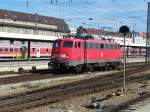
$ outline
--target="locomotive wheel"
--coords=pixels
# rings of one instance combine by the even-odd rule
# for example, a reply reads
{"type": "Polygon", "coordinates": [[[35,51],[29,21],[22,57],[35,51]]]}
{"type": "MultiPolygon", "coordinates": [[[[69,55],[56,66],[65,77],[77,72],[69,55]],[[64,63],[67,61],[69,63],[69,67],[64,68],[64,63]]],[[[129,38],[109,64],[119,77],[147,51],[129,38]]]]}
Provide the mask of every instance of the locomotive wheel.
{"type": "Polygon", "coordinates": [[[91,64],[89,67],[89,71],[91,72],[94,71],[94,68],[91,64]]]}
{"type": "Polygon", "coordinates": [[[82,69],[80,65],[74,67],[75,73],[76,74],[82,71],[82,69]]]}
{"type": "Polygon", "coordinates": [[[112,70],[115,70],[116,68],[116,66],[112,66],[112,70]]]}
{"type": "Polygon", "coordinates": [[[116,70],[120,71],[121,69],[121,67],[119,66],[115,66],[115,70],[116,70]]]}

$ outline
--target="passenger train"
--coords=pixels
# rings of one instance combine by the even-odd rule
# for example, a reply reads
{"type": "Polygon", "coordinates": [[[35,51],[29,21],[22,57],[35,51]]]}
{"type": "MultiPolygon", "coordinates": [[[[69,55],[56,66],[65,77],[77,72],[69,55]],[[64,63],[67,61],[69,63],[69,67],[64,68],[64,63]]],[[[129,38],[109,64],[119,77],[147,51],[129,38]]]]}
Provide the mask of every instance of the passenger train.
{"type": "MultiPolygon", "coordinates": [[[[141,46],[129,45],[131,46],[126,46],[126,56],[129,57],[134,57],[132,58],[137,57],[145,57],[146,55],[146,47],[142,46],[141,46]]],[[[123,57],[123,45],[121,45],[121,54],[123,57]]]]}
{"type": "MultiPolygon", "coordinates": [[[[13,60],[20,59],[26,59],[28,56],[28,50],[27,43],[21,44],[20,43],[18,44],[15,43],[11,44],[7,42],[8,43],[0,43],[0,60],[5,60],[9,59],[13,60]]],[[[49,59],[51,55],[52,45],[54,43],[50,42],[31,42],[30,55],[31,58],[42,59],[49,59]]]]}

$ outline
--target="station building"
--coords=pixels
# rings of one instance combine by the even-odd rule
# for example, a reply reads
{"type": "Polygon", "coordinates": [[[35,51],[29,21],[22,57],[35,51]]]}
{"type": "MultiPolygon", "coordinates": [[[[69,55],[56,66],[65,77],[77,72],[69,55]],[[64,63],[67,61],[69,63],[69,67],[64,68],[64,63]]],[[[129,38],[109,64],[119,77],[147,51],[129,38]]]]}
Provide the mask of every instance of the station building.
{"type": "MultiPolygon", "coordinates": [[[[78,29],[77,27],[77,35],[94,35],[98,37],[96,38],[111,38],[117,41],[121,44],[123,45],[124,41],[123,36],[121,33],[117,32],[110,31],[106,31],[102,29],[88,28],[79,27],[78,29]]],[[[126,45],[130,45],[135,46],[133,45],[138,46],[146,46],[146,33],[144,32],[138,32],[132,31],[134,32],[129,32],[126,36],[126,45]]]]}
{"type": "MultiPolygon", "coordinates": [[[[38,40],[38,38],[50,40],[53,40],[63,36],[64,35],[68,34],[70,31],[67,24],[66,23],[63,19],[61,19],[53,17],[44,16],[37,14],[39,13],[32,14],[20,12],[13,11],[0,9],[0,37],[3,38],[16,38],[14,39],[20,38],[24,38],[28,39],[33,38],[36,40],[36,37],[38,40]]],[[[11,43],[12,45],[12,41],[4,40],[0,40],[0,44],[6,43],[7,44],[11,43]]],[[[14,44],[15,42],[15,41],[13,42],[14,44]]]]}
{"type": "MultiPolygon", "coordinates": [[[[68,26],[66,22],[62,19],[57,18],[53,17],[44,16],[37,14],[39,13],[32,14],[28,13],[20,12],[13,11],[0,9],[0,59],[10,56],[10,54],[14,54],[17,55],[18,53],[18,45],[21,49],[25,49],[22,51],[23,57],[27,57],[27,55],[30,51],[30,47],[32,47],[31,52],[36,51],[38,51],[36,55],[38,55],[39,58],[42,53],[42,48],[44,47],[48,47],[44,49],[48,52],[48,50],[47,49],[52,46],[52,41],[58,38],[60,38],[69,33],[70,33],[69,27],[68,26]],[[30,40],[31,40],[31,42],[27,41],[30,40]],[[5,55],[7,54],[8,56],[5,55]]],[[[28,59],[30,56],[28,55],[28,59]]]]}
{"type": "Polygon", "coordinates": [[[63,19],[55,18],[54,17],[42,16],[37,13],[33,14],[24,13],[20,12],[5,10],[0,9],[0,32],[16,33],[27,34],[43,35],[60,36],[64,35],[65,34],[69,33],[69,29],[68,26],[63,19]]]}

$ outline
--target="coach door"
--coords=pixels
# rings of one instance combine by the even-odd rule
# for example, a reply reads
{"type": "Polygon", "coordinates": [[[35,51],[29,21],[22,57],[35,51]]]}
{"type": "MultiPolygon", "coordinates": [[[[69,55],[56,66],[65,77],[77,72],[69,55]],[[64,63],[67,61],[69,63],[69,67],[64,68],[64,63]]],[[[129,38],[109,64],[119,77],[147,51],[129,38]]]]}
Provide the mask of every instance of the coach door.
{"type": "Polygon", "coordinates": [[[41,49],[39,48],[37,48],[37,58],[40,58],[41,54],[41,49]]]}
{"type": "Polygon", "coordinates": [[[27,50],[26,46],[21,46],[20,51],[22,60],[23,59],[27,58],[26,57],[26,50],[27,50]]]}

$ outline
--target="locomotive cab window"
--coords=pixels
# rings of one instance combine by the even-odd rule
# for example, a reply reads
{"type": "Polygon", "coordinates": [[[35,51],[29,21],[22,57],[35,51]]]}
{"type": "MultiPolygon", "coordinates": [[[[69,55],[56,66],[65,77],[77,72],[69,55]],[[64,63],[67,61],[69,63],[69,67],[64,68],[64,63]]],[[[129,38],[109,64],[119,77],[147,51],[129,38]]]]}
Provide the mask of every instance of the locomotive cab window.
{"type": "Polygon", "coordinates": [[[64,47],[68,48],[72,48],[73,46],[73,42],[71,41],[64,41],[63,46],[64,47]]]}
{"type": "Polygon", "coordinates": [[[73,47],[77,48],[81,48],[81,43],[79,42],[75,42],[75,46],[73,47]]]}
{"type": "Polygon", "coordinates": [[[79,41],[78,43],[78,48],[82,47],[81,46],[81,43],[79,41]]]}

